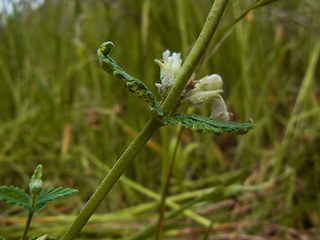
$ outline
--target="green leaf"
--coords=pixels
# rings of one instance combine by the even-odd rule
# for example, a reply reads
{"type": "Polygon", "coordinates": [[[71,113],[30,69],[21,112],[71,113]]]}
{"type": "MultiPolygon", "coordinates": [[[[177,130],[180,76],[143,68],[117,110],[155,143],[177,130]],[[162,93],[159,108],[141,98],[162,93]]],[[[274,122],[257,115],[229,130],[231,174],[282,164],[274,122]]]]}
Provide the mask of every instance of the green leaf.
{"type": "Polygon", "coordinates": [[[78,190],[66,188],[66,189],[61,188],[63,187],[56,188],[52,188],[54,187],[47,189],[43,189],[35,196],[34,205],[33,211],[35,212],[36,211],[43,207],[44,205],[50,201],[58,198],[76,193],[78,190]]]}
{"type": "Polygon", "coordinates": [[[31,210],[31,202],[27,194],[21,189],[17,187],[11,186],[9,187],[5,186],[1,186],[0,189],[0,200],[2,200],[8,203],[10,203],[22,206],[30,210],[31,210]]]}
{"type": "Polygon", "coordinates": [[[188,129],[193,130],[199,132],[208,133],[212,133],[219,136],[224,132],[229,132],[235,134],[243,134],[247,133],[250,129],[254,128],[253,120],[249,120],[245,123],[231,122],[224,122],[211,119],[200,115],[192,114],[178,114],[171,117],[163,117],[161,122],[165,125],[170,125],[181,124],[188,129]]]}
{"type": "Polygon", "coordinates": [[[133,77],[128,74],[119,66],[118,66],[116,62],[108,56],[109,52],[110,52],[114,45],[110,40],[106,42],[102,43],[100,47],[97,52],[99,57],[100,63],[103,69],[112,75],[121,80],[125,83],[125,87],[129,88],[129,91],[135,93],[138,97],[142,97],[150,105],[151,109],[159,115],[163,115],[163,111],[158,105],[156,100],[152,93],[146,86],[146,85],[139,80],[133,77]]]}

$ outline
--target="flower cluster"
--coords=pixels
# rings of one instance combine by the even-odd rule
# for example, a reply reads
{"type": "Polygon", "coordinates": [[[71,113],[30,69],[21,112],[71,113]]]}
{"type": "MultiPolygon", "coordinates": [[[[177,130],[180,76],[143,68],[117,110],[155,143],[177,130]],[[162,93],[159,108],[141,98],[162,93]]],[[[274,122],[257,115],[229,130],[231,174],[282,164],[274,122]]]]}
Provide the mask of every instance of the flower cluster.
{"type": "Polygon", "coordinates": [[[173,53],[171,57],[169,52],[171,51],[167,50],[161,55],[163,56],[163,60],[161,61],[157,59],[155,61],[160,67],[161,70],[160,73],[161,84],[155,84],[158,89],[161,96],[166,96],[168,93],[173,84],[175,79],[178,72],[181,68],[182,61],[180,53],[173,53]]]}
{"type": "MultiPolygon", "coordinates": [[[[228,121],[230,117],[228,112],[224,101],[221,95],[223,91],[222,89],[223,81],[221,77],[217,74],[213,74],[203,78],[199,80],[189,80],[187,87],[186,87],[181,99],[181,104],[184,104],[192,106],[199,106],[204,104],[213,103],[212,112],[210,118],[219,120],[224,121],[228,121]]],[[[163,60],[154,60],[160,67],[160,74],[161,84],[157,82],[156,86],[158,90],[161,97],[165,97],[170,90],[175,80],[177,73],[180,71],[182,62],[181,55],[180,53],[173,53],[170,57],[170,51],[166,50],[163,54],[163,60]]]]}

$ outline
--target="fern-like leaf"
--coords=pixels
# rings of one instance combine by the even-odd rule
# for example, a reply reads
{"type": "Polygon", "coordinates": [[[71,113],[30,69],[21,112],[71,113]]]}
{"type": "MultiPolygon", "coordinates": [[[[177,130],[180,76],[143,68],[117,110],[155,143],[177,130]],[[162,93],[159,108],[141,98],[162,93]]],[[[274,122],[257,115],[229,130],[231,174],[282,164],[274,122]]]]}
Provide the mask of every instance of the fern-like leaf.
{"type": "Polygon", "coordinates": [[[35,196],[34,205],[33,211],[35,212],[36,211],[43,207],[44,205],[50,201],[58,198],[76,193],[78,190],[66,188],[65,189],[61,187],[57,188],[52,188],[54,187],[47,189],[43,189],[35,196]]]}
{"type": "Polygon", "coordinates": [[[224,132],[229,132],[235,134],[243,134],[247,133],[250,129],[254,128],[253,120],[249,120],[245,123],[231,122],[224,122],[211,119],[200,115],[192,114],[178,114],[171,117],[163,117],[161,122],[165,125],[170,125],[181,124],[185,127],[191,130],[199,132],[208,133],[212,133],[219,136],[224,132]]]}
{"type": "Polygon", "coordinates": [[[150,105],[151,109],[159,115],[163,115],[163,111],[158,105],[156,100],[152,93],[146,86],[146,85],[139,80],[131,76],[127,73],[119,66],[118,66],[116,62],[108,56],[109,53],[114,46],[112,42],[108,41],[101,44],[100,48],[98,50],[98,55],[102,68],[109,73],[124,82],[129,91],[135,93],[138,97],[142,97],[150,105]]]}
{"type": "Polygon", "coordinates": [[[21,189],[17,187],[11,186],[9,187],[5,186],[1,186],[0,189],[0,200],[2,200],[8,203],[9,203],[22,206],[30,210],[31,210],[31,201],[26,193],[21,189]]]}

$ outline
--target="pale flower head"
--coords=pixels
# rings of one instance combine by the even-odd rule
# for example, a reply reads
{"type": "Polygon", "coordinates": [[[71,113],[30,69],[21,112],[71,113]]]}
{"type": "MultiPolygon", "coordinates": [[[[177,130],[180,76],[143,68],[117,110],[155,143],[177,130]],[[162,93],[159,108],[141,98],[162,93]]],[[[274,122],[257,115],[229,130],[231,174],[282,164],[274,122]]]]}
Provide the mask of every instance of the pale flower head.
{"type": "Polygon", "coordinates": [[[201,79],[197,81],[192,81],[195,83],[193,89],[188,91],[185,95],[181,102],[181,103],[193,106],[198,106],[210,103],[212,103],[212,112],[210,118],[219,120],[224,121],[229,121],[229,112],[228,112],[224,101],[221,95],[223,92],[222,88],[223,84],[222,78],[217,74],[212,74],[201,79]]]}
{"type": "Polygon", "coordinates": [[[161,84],[157,83],[156,86],[162,93],[166,93],[169,91],[173,84],[175,79],[178,72],[181,68],[182,61],[180,53],[172,53],[171,57],[169,52],[171,51],[167,50],[162,54],[163,58],[162,61],[161,61],[157,59],[155,61],[160,67],[160,74],[161,84]]]}
{"type": "Polygon", "coordinates": [[[214,74],[201,78],[203,79],[193,81],[194,85],[194,88],[190,90],[186,93],[184,98],[182,99],[182,103],[188,103],[186,104],[197,106],[209,103],[212,103],[215,98],[219,98],[221,93],[223,92],[222,87],[223,83],[222,79],[219,75],[215,74],[214,74]]]}
{"type": "Polygon", "coordinates": [[[207,76],[199,80],[199,83],[196,84],[195,87],[205,91],[214,90],[222,89],[223,81],[221,77],[217,74],[214,74],[207,76]]]}

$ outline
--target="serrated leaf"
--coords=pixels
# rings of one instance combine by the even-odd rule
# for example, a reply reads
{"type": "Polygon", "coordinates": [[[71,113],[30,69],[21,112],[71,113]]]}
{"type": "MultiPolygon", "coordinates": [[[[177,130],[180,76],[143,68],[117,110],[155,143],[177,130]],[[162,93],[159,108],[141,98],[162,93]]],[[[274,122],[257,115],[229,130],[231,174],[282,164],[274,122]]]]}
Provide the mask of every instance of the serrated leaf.
{"type": "Polygon", "coordinates": [[[135,93],[138,97],[142,97],[149,104],[151,109],[159,115],[163,115],[163,111],[158,105],[156,100],[152,93],[146,86],[146,85],[139,80],[131,76],[127,73],[119,66],[118,66],[116,62],[108,56],[109,53],[114,46],[112,42],[108,41],[101,44],[100,48],[98,50],[98,55],[102,68],[109,73],[124,82],[129,91],[135,93]]]}
{"type": "Polygon", "coordinates": [[[200,115],[192,114],[178,114],[171,117],[163,117],[161,122],[165,125],[170,125],[181,124],[188,129],[193,130],[199,132],[208,133],[212,133],[219,136],[224,132],[229,132],[235,134],[244,134],[254,127],[252,120],[248,120],[248,121],[244,123],[232,122],[224,122],[211,119],[200,115]]]}
{"type": "Polygon", "coordinates": [[[78,190],[66,188],[65,189],[61,187],[57,188],[52,188],[54,187],[47,189],[43,189],[35,196],[34,205],[33,211],[36,211],[43,207],[44,205],[50,201],[58,198],[76,193],[78,190]]]}
{"type": "Polygon", "coordinates": [[[21,189],[17,187],[11,186],[9,187],[5,186],[1,186],[0,189],[0,200],[2,200],[8,203],[9,203],[22,206],[30,210],[31,210],[31,202],[27,194],[21,189]]]}

